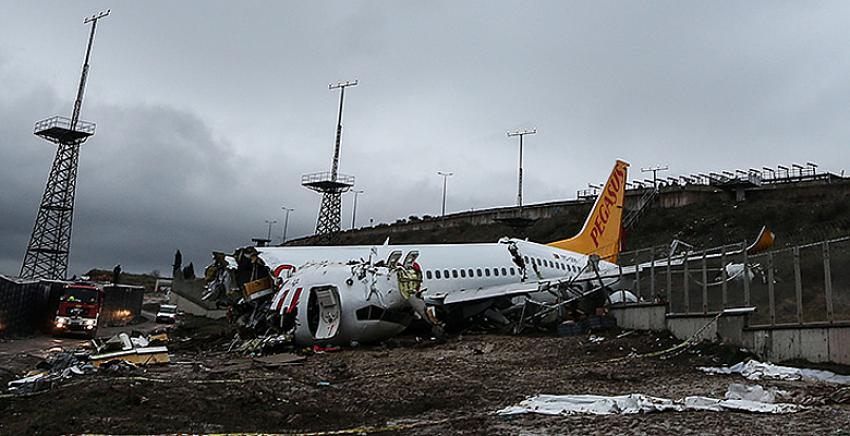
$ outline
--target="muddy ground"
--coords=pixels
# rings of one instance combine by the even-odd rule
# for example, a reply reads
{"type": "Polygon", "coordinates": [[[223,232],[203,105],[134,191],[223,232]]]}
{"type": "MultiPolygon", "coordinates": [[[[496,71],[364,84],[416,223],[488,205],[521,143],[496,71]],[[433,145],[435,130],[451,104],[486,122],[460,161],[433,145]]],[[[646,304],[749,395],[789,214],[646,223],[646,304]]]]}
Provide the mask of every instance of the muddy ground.
{"type": "MultiPolygon", "coordinates": [[[[87,432],[115,434],[257,432],[290,433],[350,430],[374,430],[388,434],[763,434],[850,434],[850,405],[820,405],[792,415],[758,415],[741,413],[673,412],[625,416],[496,416],[492,412],[536,394],[617,394],[638,393],[671,398],[695,395],[722,397],[730,383],[743,382],[739,376],[705,376],[694,367],[736,362],[742,356],[735,350],[704,346],[670,359],[643,358],[621,363],[591,363],[622,356],[665,349],[677,342],[664,334],[636,333],[617,339],[617,331],[599,334],[607,339],[595,344],[587,336],[559,337],[544,335],[509,336],[471,333],[453,337],[444,343],[407,336],[391,344],[306,355],[304,362],[272,368],[264,367],[247,357],[226,352],[231,334],[221,324],[192,322],[175,333],[192,338],[171,343],[172,364],[116,374],[102,373],[73,378],[47,392],[25,397],[0,397],[0,435],[82,433],[87,432]]],[[[4,383],[37,364],[39,352],[6,342],[0,344],[0,380],[4,383]]],[[[761,385],[781,387],[800,399],[828,394],[836,388],[799,382],[762,381],[761,385]]],[[[69,347],[82,343],[70,341],[63,345],[69,347]]]]}

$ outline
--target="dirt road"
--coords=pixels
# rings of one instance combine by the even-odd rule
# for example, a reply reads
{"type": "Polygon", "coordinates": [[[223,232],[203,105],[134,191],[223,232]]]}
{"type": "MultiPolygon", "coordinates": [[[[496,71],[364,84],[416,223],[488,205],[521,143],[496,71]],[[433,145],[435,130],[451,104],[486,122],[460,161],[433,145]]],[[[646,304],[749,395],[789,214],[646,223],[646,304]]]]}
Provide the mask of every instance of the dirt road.
{"type": "MultiPolygon", "coordinates": [[[[71,432],[124,433],[170,433],[251,432],[294,433],[314,431],[364,430],[364,425],[382,433],[405,434],[801,434],[837,434],[850,427],[850,407],[843,405],[822,405],[791,415],[760,415],[739,413],[675,412],[627,416],[501,417],[491,413],[538,393],[614,395],[636,393],[672,398],[694,395],[722,397],[730,383],[744,380],[734,376],[706,376],[694,368],[699,365],[714,365],[739,358],[723,350],[698,349],[671,359],[644,358],[621,363],[592,363],[637,352],[661,351],[676,342],[667,336],[638,333],[618,339],[613,333],[597,344],[585,337],[513,336],[466,334],[440,344],[407,337],[395,344],[308,355],[305,362],[268,369],[250,358],[225,352],[230,334],[224,327],[212,325],[191,333],[194,339],[171,343],[172,364],[124,374],[97,374],[73,379],[46,393],[29,397],[0,399],[0,434],[55,434],[71,432]]],[[[796,382],[766,381],[761,385],[781,387],[799,398],[824,395],[836,388],[796,382]]]]}

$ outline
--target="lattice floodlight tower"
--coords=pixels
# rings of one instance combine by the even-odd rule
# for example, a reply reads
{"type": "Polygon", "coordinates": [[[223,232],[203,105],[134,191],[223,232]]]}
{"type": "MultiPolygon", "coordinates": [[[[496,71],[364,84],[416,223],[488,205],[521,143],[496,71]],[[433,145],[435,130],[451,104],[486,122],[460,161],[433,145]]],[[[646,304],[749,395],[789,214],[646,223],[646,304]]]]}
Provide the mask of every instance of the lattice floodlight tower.
{"type": "Polygon", "coordinates": [[[26,278],[64,279],[67,271],[71,237],[75,190],[80,145],[95,133],[95,123],[79,120],[88,73],[90,57],[97,21],[110,14],[109,10],[85,18],[84,24],[92,23],[77,94],[71,118],[57,116],[36,122],[33,134],[58,145],[48,179],[22,266],[20,276],[26,278]]]}
{"type": "Polygon", "coordinates": [[[354,177],[338,173],[342,128],[342,114],[345,88],[351,86],[357,86],[357,80],[328,85],[330,90],[340,89],[340,99],[334,153],[331,171],[307,174],[302,177],[302,186],[323,194],[322,201],[317,221],[316,232],[320,243],[329,243],[334,241],[336,234],[341,230],[341,194],[354,187],[354,177]]]}

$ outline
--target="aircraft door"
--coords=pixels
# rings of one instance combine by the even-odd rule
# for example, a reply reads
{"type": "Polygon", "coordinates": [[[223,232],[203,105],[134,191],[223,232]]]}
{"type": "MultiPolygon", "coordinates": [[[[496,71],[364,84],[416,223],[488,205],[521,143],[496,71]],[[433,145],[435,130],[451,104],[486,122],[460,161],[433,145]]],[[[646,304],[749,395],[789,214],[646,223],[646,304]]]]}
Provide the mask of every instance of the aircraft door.
{"type": "Polygon", "coordinates": [[[402,251],[400,250],[393,250],[388,257],[386,262],[386,266],[390,268],[394,268],[397,266],[398,262],[402,255],[402,251]]]}
{"type": "Polygon", "coordinates": [[[341,319],[341,313],[338,289],[332,286],[314,287],[310,290],[308,313],[308,322],[311,333],[315,340],[326,340],[334,338],[339,330],[341,319]]]}
{"type": "Polygon", "coordinates": [[[413,267],[414,262],[415,263],[419,256],[419,251],[417,250],[411,250],[405,257],[403,264],[404,268],[408,269],[413,267]]]}

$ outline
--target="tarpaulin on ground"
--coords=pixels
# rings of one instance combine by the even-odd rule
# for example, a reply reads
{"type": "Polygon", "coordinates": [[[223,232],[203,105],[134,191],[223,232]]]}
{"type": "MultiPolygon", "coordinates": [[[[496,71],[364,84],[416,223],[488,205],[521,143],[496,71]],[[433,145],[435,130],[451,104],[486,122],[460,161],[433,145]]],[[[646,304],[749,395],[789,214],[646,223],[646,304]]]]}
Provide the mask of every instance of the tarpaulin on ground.
{"type": "Polygon", "coordinates": [[[765,402],[776,394],[765,395],[766,391],[751,390],[739,387],[734,389],[730,388],[725,399],[721,399],[699,396],[690,396],[675,400],[649,396],[637,393],[617,396],[585,395],[539,395],[531,397],[514,406],[507,407],[496,412],[500,415],[510,415],[531,413],[549,415],[562,415],[585,414],[599,415],[665,412],[700,411],[721,412],[730,411],[773,414],[793,413],[804,408],[795,404],[765,402]]]}
{"type": "Polygon", "coordinates": [[[741,362],[730,367],[698,367],[698,369],[706,373],[713,374],[739,374],[750,380],[771,379],[794,380],[799,380],[813,382],[823,382],[837,384],[850,384],[850,376],[836,374],[830,371],[804,368],[799,368],[777,365],[767,362],[763,363],[756,360],[750,360],[745,362],[741,362]]]}

